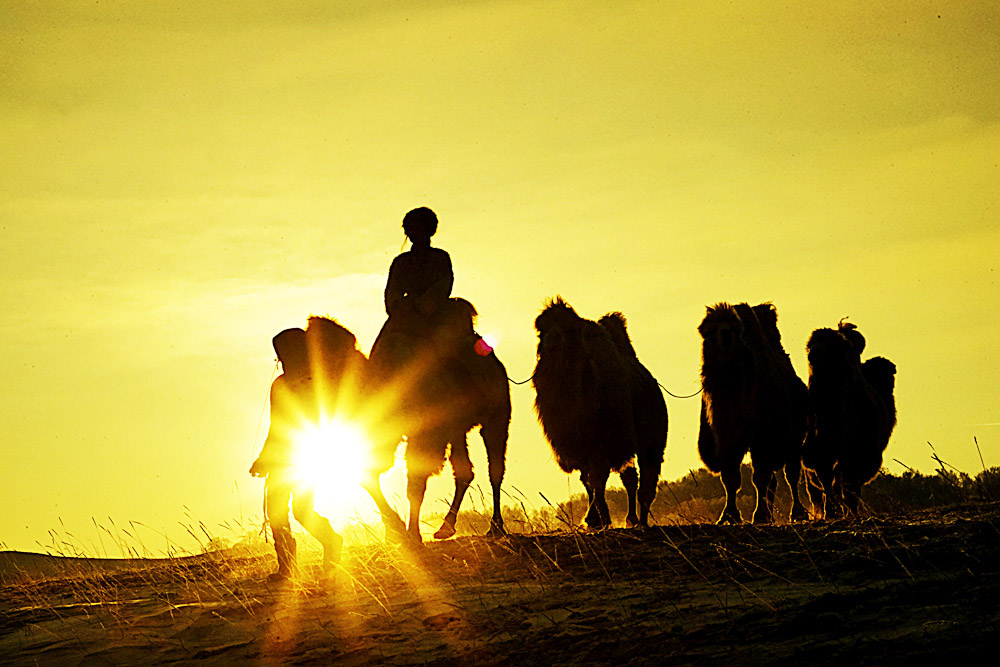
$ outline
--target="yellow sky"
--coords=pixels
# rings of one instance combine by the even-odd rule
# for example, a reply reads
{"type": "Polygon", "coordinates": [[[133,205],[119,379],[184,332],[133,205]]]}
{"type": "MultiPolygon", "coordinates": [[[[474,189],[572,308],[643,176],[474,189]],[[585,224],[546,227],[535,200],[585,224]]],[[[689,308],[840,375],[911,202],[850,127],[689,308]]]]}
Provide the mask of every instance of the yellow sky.
{"type": "MultiPolygon", "coordinates": [[[[997,356],[1000,177],[1000,12],[994,2],[949,3],[557,2],[315,2],[298,3],[3,3],[0,12],[0,245],[3,249],[0,425],[5,454],[0,539],[8,548],[31,549],[54,527],[97,542],[93,523],[137,521],[183,541],[185,513],[209,525],[259,512],[260,482],[246,476],[273,361],[270,336],[313,313],[330,314],[354,331],[367,351],[382,319],[381,292],[389,262],[401,248],[400,217],[413,206],[430,205],[442,220],[435,243],[452,253],[456,293],[475,302],[512,378],[527,379],[535,363],[533,320],[545,298],[561,293],[585,317],[623,310],[640,357],[663,384],[679,395],[697,389],[703,307],[720,300],[776,302],[786,347],[803,379],[808,333],[848,315],[868,338],[868,353],[896,361],[899,423],[886,456],[929,473],[931,441],[943,459],[973,474],[981,469],[975,436],[988,466],[1000,465],[1000,363],[997,356]]],[[[537,425],[528,385],[511,387],[514,407],[506,484],[537,506],[580,490],[558,470],[537,425]]],[[[697,400],[668,399],[671,421],[664,476],[673,480],[696,466],[697,400]]],[[[431,486],[430,508],[451,490],[448,472],[431,486]]],[[[471,437],[478,482],[486,483],[481,441],[471,437]]]]}

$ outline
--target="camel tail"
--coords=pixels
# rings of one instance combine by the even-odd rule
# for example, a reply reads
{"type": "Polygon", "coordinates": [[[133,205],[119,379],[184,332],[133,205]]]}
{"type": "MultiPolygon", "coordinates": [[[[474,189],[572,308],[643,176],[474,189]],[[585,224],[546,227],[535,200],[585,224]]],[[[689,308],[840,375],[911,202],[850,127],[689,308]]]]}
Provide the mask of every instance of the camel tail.
{"type": "Polygon", "coordinates": [[[709,470],[714,473],[720,473],[722,468],[721,461],[719,460],[716,441],[707,417],[707,409],[703,401],[701,407],[700,427],[698,441],[698,448],[700,457],[702,461],[709,470]]]}

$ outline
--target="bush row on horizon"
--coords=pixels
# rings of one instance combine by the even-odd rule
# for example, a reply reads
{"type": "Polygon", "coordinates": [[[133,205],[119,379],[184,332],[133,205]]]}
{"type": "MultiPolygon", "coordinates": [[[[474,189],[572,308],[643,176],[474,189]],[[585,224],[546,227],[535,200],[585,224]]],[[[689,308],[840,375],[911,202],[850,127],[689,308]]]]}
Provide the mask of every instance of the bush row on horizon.
{"type": "MultiPolygon", "coordinates": [[[[862,500],[868,514],[895,514],[974,501],[1000,501],[1000,467],[989,468],[973,477],[966,473],[949,470],[942,465],[935,474],[926,475],[911,469],[897,476],[883,469],[878,477],[863,489],[862,500]]],[[[725,494],[719,478],[704,468],[700,468],[677,480],[659,482],[651,513],[651,523],[662,525],[681,525],[701,523],[715,523],[725,503],[725,494]]],[[[528,499],[519,505],[506,504],[503,508],[505,522],[513,533],[549,532],[579,527],[587,510],[588,502],[585,494],[579,493],[556,506],[539,497],[540,506],[530,506],[528,499]]],[[[483,512],[472,510],[461,512],[459,535],[481,535],[488,530],[490,517],[484,508],[483,512]]],[[[755,494],[751,479],[752,467],[745,462],[741,468],[743,484],[737,501],[742,512],[752,513],[755,502],[755,494]]],[[[608,488],[607,500],[613,516],[624,516],[627,510],[627,499],[624,489],[608,488]]],[[[776,516],[788,516],[791,500],[788,485],[779,483],[775,500],[776,516]]],[[[437,518],[431,513],[425,519],[432,522],[437,518]]]]}

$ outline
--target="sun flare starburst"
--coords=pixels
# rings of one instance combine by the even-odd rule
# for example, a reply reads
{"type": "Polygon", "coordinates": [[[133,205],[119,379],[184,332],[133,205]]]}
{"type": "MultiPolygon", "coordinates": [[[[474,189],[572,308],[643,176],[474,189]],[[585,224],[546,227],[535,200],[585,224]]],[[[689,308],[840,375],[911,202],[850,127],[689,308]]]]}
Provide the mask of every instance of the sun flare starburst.
{"type": "Polygon", "coordinates": [[[321,420],[319,424],[303,428],[295,438],[294,475],[299,484],[314,490],[317,510],[335,523],[342,524],[349,519],[363,499],[362,482],[370,472],[371,462],[371,445],[364,431],[353,423],[337,418],[321,420]]]}

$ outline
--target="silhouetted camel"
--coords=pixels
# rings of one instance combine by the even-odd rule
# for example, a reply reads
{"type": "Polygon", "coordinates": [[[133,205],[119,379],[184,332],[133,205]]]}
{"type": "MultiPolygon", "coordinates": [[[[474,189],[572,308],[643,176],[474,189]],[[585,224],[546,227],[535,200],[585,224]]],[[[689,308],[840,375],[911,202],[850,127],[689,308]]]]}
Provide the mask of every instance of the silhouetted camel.
{"type": "Polygon", "coordinates": [[[624,317],[619,313],[608,313],[599,323],[582,318],[559,296],[547,303],[534,323],[539,336],[537,363],[533,377],[536,413],[561,469],[568,473],[578,470],[590,501],[585,521],[590,528],[610,527],[611,521],[605,495],[606,483],[611,471],[618,472],[627,492],[629,507],[626,525],[648,525],[649,508],[654,498],[667,437],[667,409],[656,380],[638,360],[628,336],[624,317]]]}
{"type": "Polygon", "coordinates": [[[448,447],[456,486],[454,498],[441,527],[434,535],[438,540],[454,536],[458,511],[474,475],[468,452],[467,433],[478,425],[487,451],[489,475],[493,496],[493,513],[489,535],[505,534],[500,507],[501,484],[503,479],[511,409],[508,380],[505,367],[473,331],[475,312],[472,303],[454,297],[451,302],[457,315],[468,319],[468,327],[445,327],[448,332],[463,331],[461,335],[426,341],[417,340],[400,332],[384,332],[373,346],[370,357],[376,384],[386,412],[382,441],[396,443],[402,435],[406,438],[407,494],[410,507],[408,533],[420,541],[419,517],[428,478],[441,472],[448,447]]]}
{"type": "Polygon", "coordinates": [[[888,418],[887,427],[880,436],[881,447],[883,451],[887,447],[888,441],[896,424],[897,417],[894,394],[896,367],[894,363],[883,357],[873,357],[862,363],[862,372],[865,378],[882,399],[886,409],[888,418]]]}
{"type": "MultiPolygon", "coordinates": [[[[356,338],[351,332],[333,320],[325,317],[311,316],[308,320],[306,335],[313,377],[322,398],[324,412],[328,415],[337,415],[360,426],[368,432],[371,426],[366,420],[371,381],[368,360],[358,349],[356,338]]],[[[405,524],[385,498],[379,483],[379,475],[392,467],[394,460],[395,442],[388,446],[373,439],[374,447],[369,467],[362,482],[363,488],[371,495],[379,510],[390,537],[398,538],[405,535],[405,524]]]]}
{"type": "MultiPolygon", "coordinates": [[[[761,353],[762,357],[768,358],[766,369],[762,371],[761,378],[764,394],[760,396],[763,418],[771,422],[762,428],[762,441],[773,440],[777,453],[777,459],[772,461],[775,473],[767,483],[767,509],[773,508],[778,469],[782,467],[791,492],[792,502],[790,520],[804,520],[809,516],[800,499],[798,487],[802,469],[801,464],[802,447],[808,423],[808,390],[806,384],[799,378],[783,345],[777,325],[778,316],[776,307],[772,303],[766,302],[754,306],[752,310],[763,332],[767,345],[767,353],[761,353]]],[[[765,470],[768,447],[758,457],[765,470]]]]}
{"type": "Polygon", "coordinates": [[[861,488],[877,476],[882,464],[883,454],[896,422],[894,391],[895,364],[885,358],[875,357],[861,364],[860,355],[865,346],[864,338],[853,324],[842,321],[837,329],[823,328],[814,331],[806,345],[810,369],[809,392],[812,421],[804,447],[803,462],[810,474],[810,491],[816,513],[822,516],[843,514],[844,505],[851,514],[857,514],[861,488]]]}
{"type": "Polygon", "coordinates": [[[753,519],[755,523],[771,523],[777,479],[775,472],[782,470],[792,491],[791,520],[805,519],[808,514],[799,499],[797,489],[801,466],[801,450],[807,424],[807,389],[796,374],[781,344],[776,310],[769,302],[752,307],[744,303],[733,305],[723,302],[707,308],[707,314],[698,329],[703,339],[702,384],[703,388],[698,447],[701,458],[709,470],[720,475],[726,492],[726,504],[718,523],[738,523],[742,521],[735,498],[741,484],[740,465],[746,454],[750,453],[757,498],[753,519]]]}

